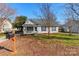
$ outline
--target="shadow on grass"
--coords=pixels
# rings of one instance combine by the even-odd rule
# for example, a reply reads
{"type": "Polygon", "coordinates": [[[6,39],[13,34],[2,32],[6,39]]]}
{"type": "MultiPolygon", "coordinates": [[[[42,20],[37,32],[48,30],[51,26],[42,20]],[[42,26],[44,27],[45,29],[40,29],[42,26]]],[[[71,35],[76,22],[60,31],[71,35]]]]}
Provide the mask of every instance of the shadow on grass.
{"type": "Polygon", "coordinates": [[[4,49],[5,50],[11,52],[13,51],[9,49],[2,46],[0,46],[0,50],[4,49]]]}

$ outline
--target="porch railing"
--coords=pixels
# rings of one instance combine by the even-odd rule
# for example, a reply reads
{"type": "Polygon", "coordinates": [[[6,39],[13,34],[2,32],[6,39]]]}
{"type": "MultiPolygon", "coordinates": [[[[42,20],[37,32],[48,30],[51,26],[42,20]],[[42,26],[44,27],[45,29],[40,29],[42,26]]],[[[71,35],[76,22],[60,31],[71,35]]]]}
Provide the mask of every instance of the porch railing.
{"type": "Polygon", "coordinates": [[[33,34],[37,33],[37,31],[24,31],[24,34],[33,34]]]}

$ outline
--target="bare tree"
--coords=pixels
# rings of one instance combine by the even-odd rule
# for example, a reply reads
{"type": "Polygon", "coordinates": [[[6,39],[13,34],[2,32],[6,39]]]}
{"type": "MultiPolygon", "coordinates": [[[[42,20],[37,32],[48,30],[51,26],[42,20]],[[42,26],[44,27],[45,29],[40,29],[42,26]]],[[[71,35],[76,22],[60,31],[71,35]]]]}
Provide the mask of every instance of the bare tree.
{"type": "Polygon", "coordinates": [[[67,32],[69,32],[69,35],[72,35],[72,28],[74,21],[72,18],[67,18],[69,19],[66,19],[65,25],[67,29],[67,32]]]}
{"type": "Polygon", "coordinates": [[[76,16],[77,17],[75,17],[77,21],[76,22],[77,26],[78,25],[77,31],[79,34],[79,4],[77,3],[73,4],[69,4],[71,5],[71,9],[76,16]]]}
{"type": "Polygon", "coordinates": [[[78,17],[79,15],[79,4],[77,3],[73,3],[68,5],[72,6],[71,7],[71,9],[78,17]]]}
{"type": "Polygon", "coordinates": [[[79,4],[71,3],[67,3],[69,4],[65,4],[65,13],[67,14],[66,17],[68,14],[69,18],[70,16],[74,18],[75,20],[79,19],[79,4]]]}
{"type": "Polygon", "coordinates": [[[77,12],[78,6],[77,8],[78,4],[65,4],[65,12],[64,12],[66,19],[66,24],[69,30],[69,35],[71,35],[71,30],[73,29],[71,29],[73,25],[73,21],[76,20],[78,20],[79,19],[78,12],[77,14],[78,10],[77,12]]]}
{"type": "Polygon", "coordinates": [[[8,6],[8,4],[2,3],[0,3],[0,18],[10,18],[11,16],[15,14],[15,10],[8,6]]]}
{"type": "Polygon", "coordinates": [[[48,28],[48,38],[50,34],[50,26],[54,23],[56,22],[56,18],[51,7],[52,7],[51,4],[50,4],[44,3],[46,4],[40,4],[40,9],[39,9],[41,13],[40,17],[44,25],[46,25],[48,28]]]}

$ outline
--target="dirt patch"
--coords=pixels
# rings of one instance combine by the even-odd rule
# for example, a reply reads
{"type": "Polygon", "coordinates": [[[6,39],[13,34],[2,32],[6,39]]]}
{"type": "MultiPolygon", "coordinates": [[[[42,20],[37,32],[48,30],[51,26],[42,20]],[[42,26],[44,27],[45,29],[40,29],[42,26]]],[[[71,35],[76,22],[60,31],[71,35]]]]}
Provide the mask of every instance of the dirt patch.
{"type": "Polygon", "coordinates": [[[17,56],[49,56],[60,55],[58,56],[62,55],[66,55],[64,56],[71,55],[79,55],[79,47],[77,46],[64,46],[63,43],[59,42],[61,41],[56,41],[55,43],[55,39],[53,39],[53,43],[52,44],[51,40],[45,41],[47,42],[40,40],[33,38],[35,37],[29,36],[16,36],[17,42],[16,43],[17,53],[16,54],[12,54],[11,52],[13,43],[11,42],[13,41],[9,40],[0,44],[0,55],[2,56],[6,55],[4,56],[8,55],[17,56]]]}

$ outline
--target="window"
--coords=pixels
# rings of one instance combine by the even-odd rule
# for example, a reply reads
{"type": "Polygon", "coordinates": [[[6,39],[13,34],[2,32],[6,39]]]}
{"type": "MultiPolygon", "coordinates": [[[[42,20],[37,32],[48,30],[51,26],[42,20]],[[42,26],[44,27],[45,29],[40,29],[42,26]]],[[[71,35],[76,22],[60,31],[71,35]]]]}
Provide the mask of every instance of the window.
{"type": "Polygon", "coordinates": [[[52,27],[52,31],[56,31],[56,27],[52,27]]]}
{"type": "Polygon", "coordinates": [[[37,27],[35,27],[35,31],[37,31],[37,27]]]}
{"type": "Polygon", "coordinates": [[[33,27],[27,27],[27,31],[33,31],[33,27]]]}
{"type": "Polygon", "coordinates": [[[46,27],[44,26],[42,26],[41,29],[41,31],[46,31],[46,27]]]}

